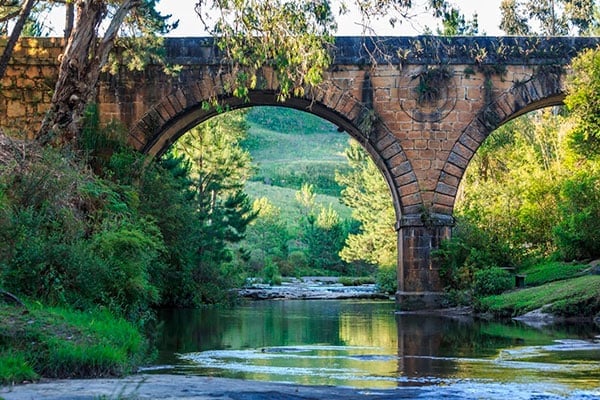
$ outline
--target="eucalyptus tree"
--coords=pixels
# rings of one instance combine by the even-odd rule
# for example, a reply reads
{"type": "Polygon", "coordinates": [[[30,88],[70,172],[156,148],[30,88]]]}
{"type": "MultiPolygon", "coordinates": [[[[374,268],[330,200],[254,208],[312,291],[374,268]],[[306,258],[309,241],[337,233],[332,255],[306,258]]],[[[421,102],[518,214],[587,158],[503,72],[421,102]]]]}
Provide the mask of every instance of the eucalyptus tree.
{"type": "Polygon", "coordinates": [[[6,45],[0,58],[0,78],[3,77],[14,48],[28,19],[32,9],[36,0],[24,0],[21,4],[14,0],[0,0],[0,24],[4,24],[16,17],[16,21],[10,35],[6,45]]]}
{"type": "Polygon", "coordinates": [[[552,35],[550,36],[581,34],[589,33],[597,24],[596,14],[599,9],[593,0],[502,0],[501,7],[502,18],[500,28],[510,35],[552,35]]]}
{"type": "Polygon", "coordinates": [[[273,71],[279,84],[278,97],[282,101],[289,97],[302,95],[313,86],[322,81],[324,71],[331,63],[330,49],[334,46],[333,36],[338,26],[336,14],[341,17],[353,8],[359,10],[362,17],[363,32],[368,32],[370,26],[376,19],[385,18],[393,26],[411,18],[410,11],[418,5],[445,22],[449,21],[458,34],[461,29],[469,29],[477,26],[460,19],[458,11],[445,0],[343,0],[339,2],[328,0],[238,0],[198,0],[195,9],[207,32],[214,36],[220,49],[225,53],[230,73],[225,88],[237,97],[245,98],[261,83],[261,70],[273,71]]]}
{"type": "Polygon", "coordinates": [[[163,16],[156,9],[157,0],[74,0],[74,21],[72,30],[67,38],[59,69],[59,76],[53,93],[51,109],[44,120],[38,135],[42,143],[53,143],[57,145],[71,144],[81,131],[82,118],[86,105],[94,101],[99,77],[109,61],[109,56],[122,32],[126,32],[131,35],[151,38],[168,31],[173,25],[168,22],[169,16],[163,16]],[[102,24],[106,24],[106,28],[101,30],[102,24]]]}

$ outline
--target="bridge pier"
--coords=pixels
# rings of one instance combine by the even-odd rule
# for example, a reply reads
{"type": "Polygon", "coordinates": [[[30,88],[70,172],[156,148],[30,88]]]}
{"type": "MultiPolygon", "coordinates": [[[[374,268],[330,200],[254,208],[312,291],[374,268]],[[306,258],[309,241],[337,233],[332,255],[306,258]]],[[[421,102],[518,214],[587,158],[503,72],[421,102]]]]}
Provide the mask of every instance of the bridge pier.
{"type": "Polygon", "coordinates": [[[442,240],[451,238],[451,231],[454,221],[452,216],[444,215],[433,215],[429,216],[417,215],[403,216],[397,225],[398,239],[398,290],[396,294],[397,307],[401,310],[419,310],[440,308],[444,297],[443,288],[440,278],[439,267],[432,257],[432,251],[438,249],[442,240]]]}

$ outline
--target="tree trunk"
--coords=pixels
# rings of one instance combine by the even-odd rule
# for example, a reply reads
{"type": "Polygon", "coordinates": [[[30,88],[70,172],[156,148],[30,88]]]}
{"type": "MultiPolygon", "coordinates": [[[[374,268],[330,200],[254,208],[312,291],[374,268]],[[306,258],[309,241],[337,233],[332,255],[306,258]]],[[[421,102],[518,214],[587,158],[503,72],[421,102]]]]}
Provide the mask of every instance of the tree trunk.
{"type": "Polygon", "coordinates": [[[38,140],[43,144],[50,144],[61,147],[69,145],[76,146],[75,141],[80,133],[83,115],[86,105],[95,101],[97,86],[102,67],[106,64],[109,53],[112,49],[119,30],[127,14],[134,8],[140,5],[140,0],[124,0],[113,16],[103,38],[99,41],[98,30],[100,25],[107,15],[107,0],[78,0],[75,5],[77,10],[76,14],[75,25],[68,39],[61,62],[58,79],[53,96],[50,111],[46,116],[38,133],[38,140]]]}
{"type": "Polygon", "coordinates": [[[71,35],[73,28],[75,13],[75,8],[73,3],[71,2],[67,2],[65,6],[66,7],[65,12],[65,22],[64,37],[67,41],[71,35]]]}
{"type": "Polygon", "coordinates": [[[30,14],[34,4],[36,0],[26,0],[23,5],[19,14],[19,17],[12,31],[9,39],[1,57],[0,58],[0,80],[4,75],[7,67],[17,41],[21,34],[23,28],[30,14]]]}

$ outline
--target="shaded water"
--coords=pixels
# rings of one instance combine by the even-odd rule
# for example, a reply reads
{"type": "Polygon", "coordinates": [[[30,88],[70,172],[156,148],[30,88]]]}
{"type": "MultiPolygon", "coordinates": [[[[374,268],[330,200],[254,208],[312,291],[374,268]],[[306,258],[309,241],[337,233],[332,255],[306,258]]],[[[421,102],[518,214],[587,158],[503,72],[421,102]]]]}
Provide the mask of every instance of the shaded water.
{"type": "Polygon", "coordinates": [[[252,302],[234,309],[164,310],[158,318],[164,323],[158,340],[159,356],[153,371],[316,385],[333,385],[377,389],[421,385],[450,385],[471,382],[527,384],[534,383],[558,392],[585,390],[600,394],[600,329],[592,324],[566,325],[537,329],[512,321],[504,323],[451,318],[431,315],[395,314],[393,302],[371,301],[316,301],[274,301],[252,302]]]}

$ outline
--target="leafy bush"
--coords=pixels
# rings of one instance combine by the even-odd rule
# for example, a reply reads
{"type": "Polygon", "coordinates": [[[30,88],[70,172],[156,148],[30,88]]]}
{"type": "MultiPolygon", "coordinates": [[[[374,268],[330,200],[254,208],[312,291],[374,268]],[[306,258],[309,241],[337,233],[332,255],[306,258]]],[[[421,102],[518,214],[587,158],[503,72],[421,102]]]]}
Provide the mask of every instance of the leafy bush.
{"type": "MultiPolygon", "coordinates": [[[[491,269],[496,269],[512,267],[517,263],[513,259],[514,255],[509,246],[499,241],[493,233],[479,228],[467,218],[458,218],[455,230],[451,239],[443,241],[439,249],[433,253],[433,257],[440,263],[440,276],[447,291],[475,290],[477,272],[491,269]]],[[[480,277],[483,291],[487,283],[482,282],[487,273],[482,273],[480,277]]]]}
{"type": "Polygon", "coordinates": [[[382,267],[377,271],[376,280],[376,284],[379,290],[382,292],[390,294],[396,294],[398,282],[397,277],[397,271],[396,267],[382,267]]]}
{"type": "Polygon", "coordinates": [[[489,268],[476,271],[474,275],[473,288],[475,295],[480,296],[485,296],[499,294],[514,287],[513,279],[507,271],[496,267],[489,268]]]}
{"type": "Polygon", "coordinates": [[[554,230],[558,246],[559,253],[564,260],[579,260],[600,257],[600,172],[586,169],[575,173],[572,177],[564,181],[559,195],[560,203],[559,207],[561,218],[554,230]]]}

